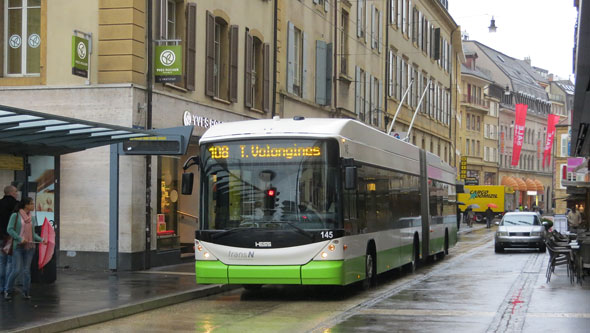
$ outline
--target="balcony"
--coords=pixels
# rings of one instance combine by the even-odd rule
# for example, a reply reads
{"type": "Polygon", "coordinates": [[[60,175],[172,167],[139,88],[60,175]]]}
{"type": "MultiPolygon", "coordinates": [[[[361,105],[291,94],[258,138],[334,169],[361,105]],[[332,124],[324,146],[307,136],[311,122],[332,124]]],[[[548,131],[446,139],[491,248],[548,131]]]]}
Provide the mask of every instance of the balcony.
{"type": "Polygon", "coordinates": [[[463,93],[461,102],[466,105],[483,111],[489,111],[489,100],[482,99],[481,97],[467,95],[463,93]]]}

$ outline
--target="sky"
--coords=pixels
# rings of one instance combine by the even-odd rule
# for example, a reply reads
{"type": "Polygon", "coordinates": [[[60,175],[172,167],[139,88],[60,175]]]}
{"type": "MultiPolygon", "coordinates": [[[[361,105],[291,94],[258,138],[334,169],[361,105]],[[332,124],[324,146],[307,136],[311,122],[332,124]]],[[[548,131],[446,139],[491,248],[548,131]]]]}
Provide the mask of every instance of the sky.
{"type": "Polygon", "coordinates": [[[461,32],[467,31],[470,40],[475,40],[514,58],[523,59],[530,56],[532,66],[543,68],[563,79],[574,79],[572,62],[573,58],[574,30],[577,15],[577,11],[572,0],[494,0],[490,1],[476,0],[448,0],[449,12],[457,24],[461,26],[461,32]],[[489,33],[488,28],[493,15],[498,30],[494,33],[489,33]]]}

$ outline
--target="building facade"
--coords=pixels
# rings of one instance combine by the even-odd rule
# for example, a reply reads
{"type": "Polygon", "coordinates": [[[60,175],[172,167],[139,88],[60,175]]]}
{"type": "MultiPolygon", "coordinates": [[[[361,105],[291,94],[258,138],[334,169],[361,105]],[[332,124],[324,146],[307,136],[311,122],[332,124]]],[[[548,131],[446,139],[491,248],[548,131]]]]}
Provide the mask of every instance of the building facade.
{"type": "Polygon", "coordinates": [[[547,133],[547,118],[551,111],[551,103],[545,90],[546,80],[533,69],[528,61],[515,59],[478,42],[474,41],[463,41],[466,52],[475,52],[479,55],[478,60],[478,66],[484,69],[495,85],[503,88],[499,105],[499,165],[498,178],[501,184],[514,184],[512,180],[516,181],[517,199],[516,204],[529,207],[537,206],[546,211],[551,208],[553,195],[553,179],[551,163],[542,164],[544,143],[547,133]],[[513,151],[515,110],[516,104],[527,104],[527,111],[523,144],[519,159],[513,163],[512,155],[513,151]]]}
{"type": "MultiPolygon", "coordinates": [[[[455,120],[458,101],[457,88],[463,56],[459,28],[448,13],[446,1],[381,0],[377,1],[275,0],[271,1],[111,0],[70,1],[64,0],[2,0],[0,8],[0,99],[2,104],[57,115],[144,129],[191,125],[195,128],[186,156],[124,156],[120,158],[119,268],[133,270],[178,262],[193,255],[194,230],[198,227],[199,196],[196,179],[192,196],[179,195],[183,162],[190,156],[199,155],[197,141],[207,128],[217,123],[279,116],[332,117],[356,118],[385,132],[403,95],[414,78],[393,130],[401,133],[407,130],[423,91],[427,91],[411,134],[411,142],[452,162],[455,158],[455,120]],[[165,62],[171,60],[179,67],[173,79],[160,75],[165,62]],[[75,64],[76,54],[87,55],[87,75],[81,77],[75,64]],[[162,57],[161,47],[174,49],[173,56],[162,57]],[[85,46],[80,50],[74,37],[86,40],[85,46]]],[[[44,208],[59,229],[59,265],[80,269],[105,269],[108,263],[109,147],[60,156],[35,156],[27,162],[36,172],[28,176],[24,166],[14,167],[9,163],[0,164],[0,182],[19,184],[24,176],[42,184],[49,175],[54,185],[37,189],[36,198],[51,197],[53,206],[44,208]]]]}

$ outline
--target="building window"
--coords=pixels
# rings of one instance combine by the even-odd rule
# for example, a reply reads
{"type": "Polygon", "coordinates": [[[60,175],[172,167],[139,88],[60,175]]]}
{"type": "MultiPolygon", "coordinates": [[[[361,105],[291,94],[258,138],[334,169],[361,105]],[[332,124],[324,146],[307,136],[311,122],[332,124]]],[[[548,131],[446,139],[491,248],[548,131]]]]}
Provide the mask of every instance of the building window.
{"type": "Polygon", "coordinates": [[[342,23],[340,41],[340,51],[341,69],[341,73],[347,76],[348,54],[348,41],[349,13],[342,9],[342,14],[341,21],[342,23]]]}
{"type": "Polygon", "coordinates": [[[365,37],[366,21],[366,7],[365,0],[358,0],[357,5],[357,37],[365,37]]]}
{"type": "Polygon", "coordinates": [[[4,14],[4,33],[2,37],[4,41],[2,44],[3,52],[3,70],[4,76],[39,76],[41,63],[41,0],[24,0],[20,1],[5,1],[3,10],[4,14]]]}
{"type": "Polygon", "coordinates": [[[264,43],[258,38],[252,36],[248,30],[246,32],[245,87],[245,99],[244,97],[245,106],[258,110],[262,110],[268,112],[270,107],[269,95],[270,83],[270,46],[264,43]]]}
{"type": "Polygon", "coordinates": [[[466,139],[466,155],[470,155],[470,139],[466,139]]]}
{"type": "Polygon", "coordinates": [[[565,157],[569,156],[569,134],[561,134],[560,147],[560,155],[561,157],[565,157]]]}
{"type": "Polygon", "coordinates": [[[206,52],[207,56],[206,63],[206,95],[226,101],[237,102],[237,85],[238,25],[230,25],[220,17],[215,17],[211,12],[207,11],[206,52]]]}

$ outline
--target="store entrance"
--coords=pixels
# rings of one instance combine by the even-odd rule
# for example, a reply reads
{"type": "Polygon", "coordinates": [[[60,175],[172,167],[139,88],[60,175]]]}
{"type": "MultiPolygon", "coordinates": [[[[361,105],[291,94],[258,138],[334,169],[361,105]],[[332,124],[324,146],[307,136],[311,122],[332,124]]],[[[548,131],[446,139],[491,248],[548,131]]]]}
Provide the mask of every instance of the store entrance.
{"type": "Polygon", "coordinates": [[[194,244],[195,232],[198,227],[199,195],[198,186],[198,180],[194,184],[193,194],[189,196],[179,195],[183,170],[182,169],[183,163],[191,156],[198,154],[198,145],[192,143],[188,148],[186,155],[180,156],[162,156],[158,158],[158,167],[159,171],[158,182],[158,197],[157,230],[156,234],[157,246],[157,252],[162,253],[172,251],[180,251],[180,260],[185,258],[188,260],[194,258],[194,244]]]}

